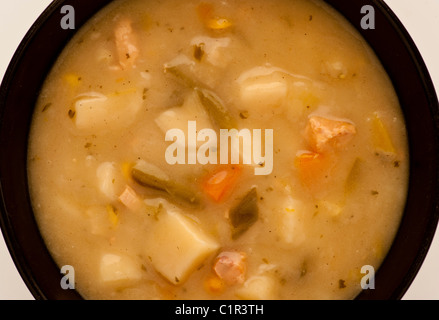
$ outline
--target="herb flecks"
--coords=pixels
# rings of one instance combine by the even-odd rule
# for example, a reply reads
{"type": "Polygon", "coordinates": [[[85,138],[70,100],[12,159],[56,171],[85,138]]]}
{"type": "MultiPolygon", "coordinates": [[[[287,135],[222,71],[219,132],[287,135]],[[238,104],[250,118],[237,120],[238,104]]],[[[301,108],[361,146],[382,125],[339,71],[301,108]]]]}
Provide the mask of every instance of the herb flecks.
{"type": "Polygon", "coordinates": [[[340,279],[338,283],[339,283],[339,288],[342,289],[346,288],[346,285],[345,280],[341,279],[340,279]]]}
{"type": "Polygon", "coordinates": [[[76,111],[71,109],[69,109],[68,114],[69,118],[73,119],[76,113],[76,111]]]}

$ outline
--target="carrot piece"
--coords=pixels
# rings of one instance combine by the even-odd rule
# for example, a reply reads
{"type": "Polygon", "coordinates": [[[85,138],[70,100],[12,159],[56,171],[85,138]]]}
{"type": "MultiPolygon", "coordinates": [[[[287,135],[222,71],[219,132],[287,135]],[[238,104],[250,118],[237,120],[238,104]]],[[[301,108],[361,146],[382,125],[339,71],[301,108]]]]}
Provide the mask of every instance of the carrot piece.
{"type": "Polygon", "coordinates": [[[205,193],[209,195],[212,199],[218,202],[222,200],[227,193],[233,188],[237,180],[242,172],[242,167],[237,165],[231,165],[229,166],[221,167],[208,176],[208,178],[204,181],[203,185],[203,189],[205,193]]]}
{"type": "Polygon", "coordinates": [[[320,186],[325,183],[325,179],[329,177],[332,162],[330,156],[319,153],[307,151],[296,156],[295,165],[299,172],[299,178],[303,184],[312,190],[316,190],[320,186]]]}

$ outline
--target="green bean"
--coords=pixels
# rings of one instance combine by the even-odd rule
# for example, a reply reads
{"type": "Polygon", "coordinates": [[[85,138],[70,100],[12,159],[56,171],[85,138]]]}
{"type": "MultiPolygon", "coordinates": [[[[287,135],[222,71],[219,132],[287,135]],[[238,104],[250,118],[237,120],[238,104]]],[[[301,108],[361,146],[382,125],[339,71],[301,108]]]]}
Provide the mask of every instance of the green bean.
{"type": "Polygon", "coordinates": [[[258,197],[257,193],[256,188],[252,188],[240,201],[237,205],[230,210],[229,215],[230,220],[232,227],[232,239],[235,240],[248,230],[258,219],[259,212],[258,205],[258,197]]]}

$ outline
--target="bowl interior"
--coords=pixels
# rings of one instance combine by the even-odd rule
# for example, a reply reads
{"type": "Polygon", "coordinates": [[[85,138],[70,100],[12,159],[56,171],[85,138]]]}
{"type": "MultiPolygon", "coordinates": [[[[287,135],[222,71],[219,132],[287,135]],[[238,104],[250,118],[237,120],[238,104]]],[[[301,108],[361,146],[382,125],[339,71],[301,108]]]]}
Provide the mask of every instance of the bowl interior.
{"type": "MultiPolygon", "coordinates": [[[[90,17],[112,0],[76,1],[57,0],[53,2],[32,27],[18,49],[5,75],[0,92],[0,143],[2,150],[0,157],[1,226],[5,239],[14,261],[27,286],[36,299],[82,299],[76,290],[63,290],[60,285],[62,274],[49,253],[39,232],[33,213],[28,192],[26,167],[28,134],[33,110],[42,84],[58,55],[73,35],[90,17]],[[67,3],[77,9],[75,14],[76,30],[63,30],[59,25],[61,17],[60,8],[67,3]]],[[[361,33],[375,51],[389,75],[398,94],[407,125],[410,153],[410,180],[408,196],[404,215],[393,245],[375,278],[376,289],[362,291],[356,299],[400,299],[409,287],[425,258],[437,225],[439,200],[437,188],[438,178],[438,101],[431,79],[420,55],[409,35],[396,17],[381,0],[368,1],[375,9],[376,29],[362,29],[360,24],[362,3],[342,0],[325,0],[345,16],[361,33]]]]}

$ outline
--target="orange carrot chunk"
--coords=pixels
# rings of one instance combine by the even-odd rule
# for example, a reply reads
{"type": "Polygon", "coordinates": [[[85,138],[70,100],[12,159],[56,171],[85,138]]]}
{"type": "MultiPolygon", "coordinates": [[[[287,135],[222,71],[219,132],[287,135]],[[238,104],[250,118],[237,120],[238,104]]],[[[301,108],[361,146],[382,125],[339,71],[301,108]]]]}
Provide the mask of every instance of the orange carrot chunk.
{"type": "Polygon", "coordinates": [[[299,179],[305,186],[313,190],[324,184],[329,176],[332,162],[330,156],[319,153],[307,151],[297,155],[295,161],[295,165],[298,170],[299,179]]]}
{"type": "Polygon", "coordinates": [[[221,167],[210,175],[208,177],[203,184],[203,189],[206,194],[210,196],[213,200],[218,202],[224,199],[224,198],[234,187],[238,178],[241,175],[242,169],[240,166],[234,165],[229,166],[221,167]]]}

